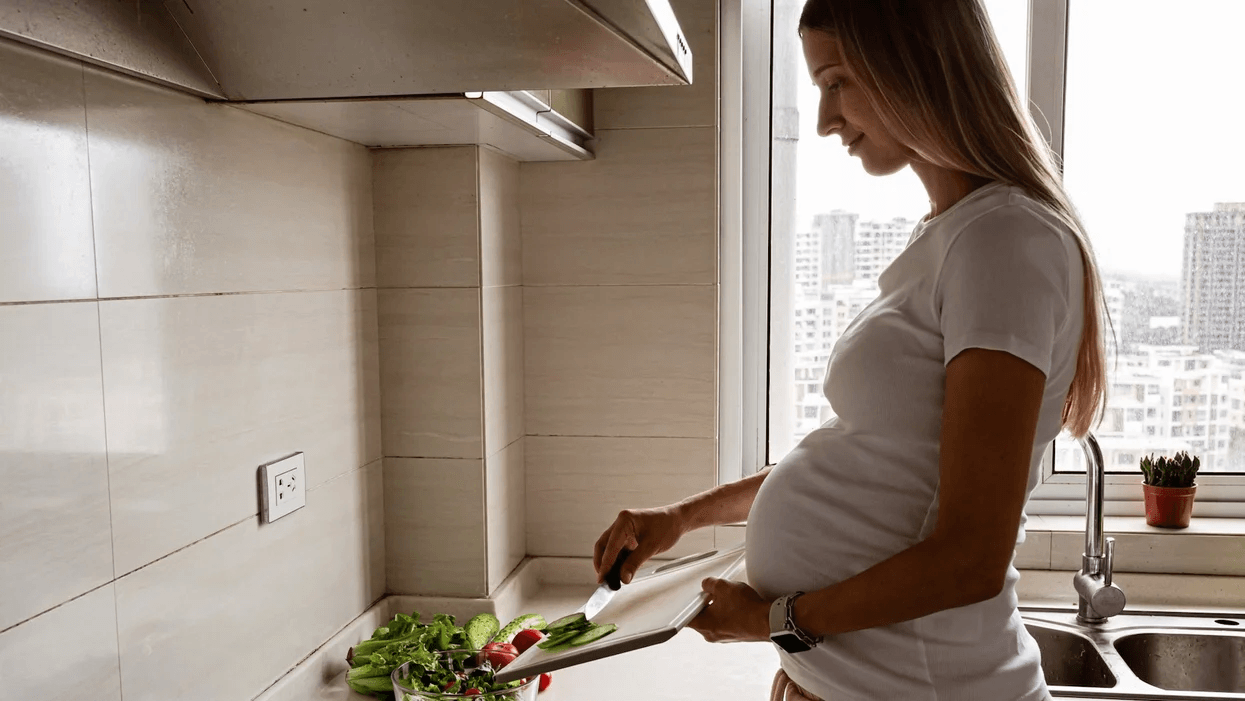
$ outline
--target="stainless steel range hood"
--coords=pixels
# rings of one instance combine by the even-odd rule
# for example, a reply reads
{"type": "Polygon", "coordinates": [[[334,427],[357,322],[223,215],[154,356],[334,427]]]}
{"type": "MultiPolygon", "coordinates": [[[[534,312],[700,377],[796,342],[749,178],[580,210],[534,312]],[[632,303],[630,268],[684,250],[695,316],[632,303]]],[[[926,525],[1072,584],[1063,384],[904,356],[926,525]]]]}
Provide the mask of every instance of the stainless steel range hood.
{"type": "Polygon", "coordinates": [[[0,34],[213,98],[234,101],[370,98],[470,92],[689,84],[692,78],[690,49],[667,0],[0,0],[0,34]]]}

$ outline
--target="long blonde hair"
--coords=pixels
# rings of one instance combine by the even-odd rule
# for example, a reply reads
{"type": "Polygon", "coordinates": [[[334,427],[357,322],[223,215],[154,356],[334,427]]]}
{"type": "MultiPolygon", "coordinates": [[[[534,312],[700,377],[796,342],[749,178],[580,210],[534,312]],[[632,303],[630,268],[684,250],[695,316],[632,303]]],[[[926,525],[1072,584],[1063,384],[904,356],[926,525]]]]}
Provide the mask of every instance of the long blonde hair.
{"type": "Polygon", "coordinates": [[[807,0],[800,19],[800,31],[817,30],[833,35],[872,107],[889,133],[931,164],[1020,187],[1036,199],[1050,206],[1076,237],[1083,260],[1084,323],[1077,356],[1076,370],[1062,414],[1062,426],[1078,438],[1088,432],[1101,418],[1106,402],[1106,355],[1102,321],[1110,325],[1095,257],[1081,220],[1064,189],[1056,157],[1042,137],[1017,92],[981,0],[807,0]]]}

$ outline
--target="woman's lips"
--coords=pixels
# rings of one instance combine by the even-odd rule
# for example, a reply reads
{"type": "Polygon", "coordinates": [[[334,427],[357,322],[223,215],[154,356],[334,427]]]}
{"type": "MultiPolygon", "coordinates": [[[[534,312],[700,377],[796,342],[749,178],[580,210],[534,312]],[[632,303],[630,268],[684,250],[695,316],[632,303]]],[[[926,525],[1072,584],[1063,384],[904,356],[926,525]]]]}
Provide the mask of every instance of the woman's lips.
{"type": "Polygon", "coordinates": [[[848,154],[852,155],[853,151],[863,138],[863,134],[856,137],[852,142],[848,144],[848,154]]]}

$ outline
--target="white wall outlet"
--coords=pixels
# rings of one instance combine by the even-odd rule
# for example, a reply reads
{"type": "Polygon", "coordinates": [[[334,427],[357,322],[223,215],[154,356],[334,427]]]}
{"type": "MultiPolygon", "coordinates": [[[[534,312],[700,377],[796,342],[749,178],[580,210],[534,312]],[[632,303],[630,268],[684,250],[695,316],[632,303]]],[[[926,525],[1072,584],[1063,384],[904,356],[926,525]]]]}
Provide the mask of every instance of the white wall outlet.
{"type": "Polygon", "coordinates": [[[270,523],[306,505],[306,484],[304,454],[300,452],[286,458],[260,466],[261,504],[261,519],[263,523],[270,523]]]}

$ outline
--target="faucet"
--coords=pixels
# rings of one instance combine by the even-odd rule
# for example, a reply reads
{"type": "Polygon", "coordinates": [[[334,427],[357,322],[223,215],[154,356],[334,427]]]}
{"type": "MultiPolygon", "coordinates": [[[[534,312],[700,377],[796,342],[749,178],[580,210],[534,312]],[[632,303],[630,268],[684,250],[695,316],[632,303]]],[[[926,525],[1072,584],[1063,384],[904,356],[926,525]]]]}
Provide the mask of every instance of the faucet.
{"type": "Polygon", "coordinates": [[[1086,457],[1086,538],[1081,570],[1074,576],[1073,583],[1079,598],[1077,621],[1084,624],[1101,624],[1124,609],[1126,602],[1125,593],[1112,582],[1115,539],[1108,537],[1104,539],[1104,517],[1103,513],[1105,470],[1101,448],[1092,433],[1088,433],[1078,441],[1086,457]]]}

